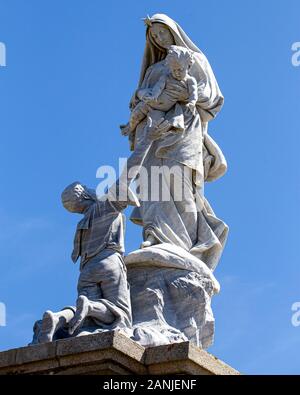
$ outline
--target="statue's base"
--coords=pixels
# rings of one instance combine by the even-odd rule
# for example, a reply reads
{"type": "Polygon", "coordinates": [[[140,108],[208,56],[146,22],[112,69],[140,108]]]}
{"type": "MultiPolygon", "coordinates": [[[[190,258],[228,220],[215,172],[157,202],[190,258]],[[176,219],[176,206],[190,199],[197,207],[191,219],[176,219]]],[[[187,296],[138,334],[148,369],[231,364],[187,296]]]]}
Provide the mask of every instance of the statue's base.
{"type": "Polygon", "coordinates": [[[0,352],[0,375],[20,374],[25,375],[33,374],[48,375],[81,375],[85,374],[104,375],[125,375],[129,374],[138,375],[156,375],[179,374],[204,375],[235,375],[239,373],[207,352],[196,347],[189,342],[175,343],[170,345],[145,348],[120,333],[114,332],[108,332],[99,334],[90,335],[64,340],[60,340],[50,343],[31,346],[0,352]]]}

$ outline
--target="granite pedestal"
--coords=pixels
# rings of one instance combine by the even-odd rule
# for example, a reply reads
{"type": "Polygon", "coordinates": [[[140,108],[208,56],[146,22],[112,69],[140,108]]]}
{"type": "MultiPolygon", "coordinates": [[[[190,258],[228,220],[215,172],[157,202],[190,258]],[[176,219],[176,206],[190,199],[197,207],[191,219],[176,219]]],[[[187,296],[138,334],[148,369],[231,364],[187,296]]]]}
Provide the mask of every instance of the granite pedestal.
{"type": "Polygon", "coordinates": [[[56,341],[49,343],[19,348],[6,351],[0,353],[0,375],[84,375],[88,374],[99,375],[159,375],[180,374],[203,375],[239,375],[237,371],[212,355],[188,342],[175,343],[168,345],[145,348],[120,333],[114,332],[107,332],[98,334],[56,341]]]}

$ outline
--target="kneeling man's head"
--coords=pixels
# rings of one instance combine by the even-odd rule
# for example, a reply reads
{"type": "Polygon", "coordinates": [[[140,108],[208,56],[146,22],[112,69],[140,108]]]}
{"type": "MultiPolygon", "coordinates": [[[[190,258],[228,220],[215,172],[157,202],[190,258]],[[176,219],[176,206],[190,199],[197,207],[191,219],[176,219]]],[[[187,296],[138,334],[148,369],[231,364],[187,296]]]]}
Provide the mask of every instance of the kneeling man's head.
{"type": "Polygon", "coordinates": [[[80,182],[76,181],[66,187],[62,193],[61,197],[63,205],[68,211],[76,213],[83,213],[90,205],[94,203],[96,199],[96,195],[94,191],[81,184],[80,182]]]}

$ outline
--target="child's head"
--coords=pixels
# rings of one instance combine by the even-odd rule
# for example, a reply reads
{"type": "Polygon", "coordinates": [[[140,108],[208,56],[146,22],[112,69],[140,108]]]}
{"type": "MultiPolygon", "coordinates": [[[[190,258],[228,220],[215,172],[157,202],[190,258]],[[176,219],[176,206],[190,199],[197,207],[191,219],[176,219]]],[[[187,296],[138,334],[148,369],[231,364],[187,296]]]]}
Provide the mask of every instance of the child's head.
{"type": "Polygon", "coordinates": [[[193,55],[191,51],[186,48],[178,46],[173,45],[168,49],[168,54],[166,58],[166,62],[170,70],[173,77],[178,80],[182,80],[186,77],[188,73],[190,68],[194,62],[193,55]]]}
{"type": "Polygon", "coordinates": [[[63,205],[68,211],[78,213],[82,213],[94,202],[96,197],[95,192],[89,189],[85,186],[78,182],[74,182],[66,187],[62,193],[61,197],[63,205]]]}

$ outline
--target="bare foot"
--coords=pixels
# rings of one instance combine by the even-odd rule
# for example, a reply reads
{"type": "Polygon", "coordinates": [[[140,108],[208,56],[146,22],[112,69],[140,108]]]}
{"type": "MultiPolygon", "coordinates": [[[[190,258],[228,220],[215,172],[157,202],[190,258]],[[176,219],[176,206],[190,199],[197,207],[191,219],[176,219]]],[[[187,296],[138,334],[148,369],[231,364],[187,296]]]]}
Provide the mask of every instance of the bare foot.
{"type": "Polygon", "coordinates": [[[80,295],[77,300],[77,303],[76,312],[74,316],[69,323],[69,334],[72,335],[76,330],[83,322],[89,312],[89,302],[88,298],[83,295],[80,295]]]}
{"type": "Polygon", "coordinates": [[[146,240],[142,243],[140,247],[141,249],[152,246],[153,245],[158,244],[158,242],[155,238],[154,236],[150,235],[149,235],[146,240]]]}
{"type": "Polygon", "coordinates": [[[52,341],[59,322],[59,316],[57,316],[57,314],[49,310],[44,313],[42,321],[41,331],[39,336],[38,337],[38,342],[41,343],[45,343],[50,342],[52,341]]]}

